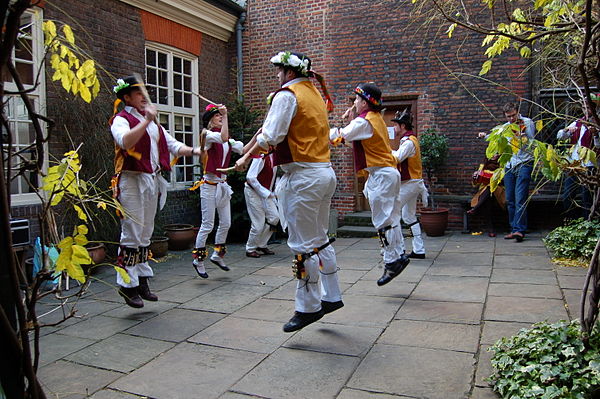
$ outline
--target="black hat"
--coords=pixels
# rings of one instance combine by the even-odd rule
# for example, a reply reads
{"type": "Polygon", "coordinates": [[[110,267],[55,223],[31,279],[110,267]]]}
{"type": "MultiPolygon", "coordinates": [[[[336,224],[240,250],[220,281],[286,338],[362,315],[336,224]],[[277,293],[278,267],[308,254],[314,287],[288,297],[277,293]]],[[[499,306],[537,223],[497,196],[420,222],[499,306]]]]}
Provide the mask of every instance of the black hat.
{"type": "Polygon", "coordinates": [[[404,124],[407,130],[412,130],[412,118],[407,108],[401,112],[400,111],[396,112],[394,116],[390,121],[395,122],[399,124],[404,124]]]}
{"type": "Polygon", "coordinates": [[[125,95],[129,93],[138,87],[141,86],[142,82],[139,82],[135,76],[128,76],[117,80],[117,85],[113,87],[113,90],[116,94],[119,99],[123,100],[125,95]]]}
{"type": "Polygon", "coordinates": [[[382,94],[380,89],[373,83],[360,83],[354,90],[354,92],[368,102],[372,108],[378,109],[382,107],[381,96],[382,94]]]}
{"type": "Polygon", "coordinates": [[[312,75],[311,68],[312,60],[308,57],[301,53],[287,51],[283,51],[272,57],[270,61],[273,65],[291,69],[303,76],[308,77],[312,75]]]}
{"type": "Polygon", "coordinates": [[[203,125],[204,128],[207,128],[210,121],[215,114],[219,113],[218,105],[210,104],[205,108],[205,112],[202,117],[203,125]]]}

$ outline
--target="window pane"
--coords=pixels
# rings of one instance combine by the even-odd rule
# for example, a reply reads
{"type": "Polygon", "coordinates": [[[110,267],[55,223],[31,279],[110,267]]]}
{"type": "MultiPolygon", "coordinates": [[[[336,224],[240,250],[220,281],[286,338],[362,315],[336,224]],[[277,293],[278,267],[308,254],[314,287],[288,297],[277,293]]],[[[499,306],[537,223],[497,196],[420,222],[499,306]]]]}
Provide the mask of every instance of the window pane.
{"type": "Polygon", "coordinates": [[[153,86],[147,86],[147,90],[150,97],[150,100],[154,103],[158,102],[157,101],[156,96],[157,88],[153,86]]]}
{"type": "Polygon", "coordinates": [[[182,88],[182,76],[177,74],[175,74],[173,78],[174,89],[177,90],[181,90],[182,88]]]}
{"type": "Polygon", "coordinates": [[[192,82],[191,77],[184,77],[184,90],[187,91],[191,91],[192,89],[192,82]]]}
{"type": "Polygon", "coordinates": [[[32,64],[27,64],[19,62],[16,62],[16,68],[19,75],[23,84],[32,85],[34,81],[34,77],[33,66],[32,64]]]}
{"type": "Polygon", "coordinates": [[[145,82],[149,85],[156,85],[157,79],[156,75],[156,71],[155,69],[147,68],[146,73],[147,78],[147,82],[145,82]]]}
{"type": "Polygon", "coordinates": [[[159,85],[165,87],[169,86],[168,85],[168,75],[167,71],[159,71],[159,85]]]}
{"type": "MultiPolygon", "coordinates": [[[[16,136],[16,143],[20,145],[26,145],[30,143],[31,143],[30,133],[30,124],[28,123],[16,123],[17,127],[15,132],[14,130],[13,134],[16,136]]],[[[32,126],[31,130],[33,130],[32,126]]]]}
{"type": "Polygon", "coordinates": [[[183,72],[188,75],[191,75],[191,61],[187,60],[184,60],[183,63],[184,68],[183,72]]]}
{"type": "Polygon", "coordinates": [[[25,38],[21,38],[15,42],[15,57],[16,59],[33,61],[32,48],[32,41],[25,38]]]}
{"type": "Polygon", "coordinates": [[[183,104],[182,100],[182,96],[181,92],[175,92],[174,95],[174,106],[176,106],[181,107],[183,104]]]}
{"type": "Polygon", "coordinates": [[[150,66],[156,66],[156,52],[152,50],[148,49],[146,51],[146,64],[150,66]]]}
{"type": "Polygon", "coordinates": [[[166,89],[159,89],[159,96],[158,103],[167,105],[169,104],[168,99],[168,90],[166,89]]]}
{"type": "Polygon", "coordinates": [[[191,94],[187,93],[185,94],[184,95],[184,107],[188,108],[192,108],[192,98],[191,94]]]}
{"type": "Polygon", "coordinates": [[[159,52],[158,55],[158,67],[160,68],[167,69],[167,54],[159,52]]]}
{"type": "Polygon", "coordinates": [[[182,62],[181,58],[177,57],[173,57],[173,70],[176,72],[181,72],[182,68],[182,62]]]}

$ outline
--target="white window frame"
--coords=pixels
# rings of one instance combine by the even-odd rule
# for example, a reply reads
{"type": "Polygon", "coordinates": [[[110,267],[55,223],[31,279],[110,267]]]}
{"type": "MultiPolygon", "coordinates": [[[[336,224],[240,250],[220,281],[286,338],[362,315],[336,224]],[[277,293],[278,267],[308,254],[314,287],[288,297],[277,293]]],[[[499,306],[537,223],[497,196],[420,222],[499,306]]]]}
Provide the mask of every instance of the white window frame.
{"type": "MultiPolygon", "coordinates": [[[[31,15],[32,21],[32,61],[34,77],[34,83],[40,67],[43,69],[45,64],[42,63],[44,54],[44,43],[42,27],[43,17],[43,9],[36,7],[26,10],[24,14],[31,15]]],[[[32,104],[38,113],[45,115],[47,110],[46,104],[45,73],[42,71],[39,75],[39,84],[33,91],[28,94],[32,104]]],[[[11,194],[11,206],[15,206],[32,205],[41,203],[39,196],[35,193],[21,193],[17,194],[11,194]]],[[[48,164],[48,145],[44,142],[44,160],[42,170],[47,170],[48,164]]],[[[5,90],[15,92],[19,90],[14,82],[5,82],[5,90]]],[[[45,137],[47,133],[45,123],[40,123],[45,137]]],[[[32,88],[32,85],[24,84],[25,89],[32,88]]],[[[41,186],[41,176],[39,176],[38,182],[41,186]]],[[[13,97],[20,97],[17,95],[9,95],[13,97]]]]}
{"type": "MultiPolygon", "coordinates": [[[[144,71],[147,67],[146,58],[146,50],[158,51],[167,54],[168,85],[168,98],[174,99],[173,68],[173,55],[182,58],[191,62],[192,92],[198,93],[198,57],[174,47],[146,40],[144,52],[145,66],[144,71]]],[[[191,108],[177,107],[173,105],[155,104],[160,114],[167,114],[169,119],[169,126],[175,126],[174,121],[176,115],[188,117],[192,117],[192,122],[193,144],[196,145],[199,141],[200,126],[199,103],[198,97],[192,94],[192,101],[191,108]]],[[[169,190],[179,190],[187,188],[197,179],[200,172],[199,163],[199,158],[194,156],[194,166],[193,170],[194,178],[192,181],[176,182],[176,178],[175,174],[176,168],[176,164],[172,169],[170,178],[169,190]]],[[[174,136],[172,132],[168,133],[174,136]]]]}

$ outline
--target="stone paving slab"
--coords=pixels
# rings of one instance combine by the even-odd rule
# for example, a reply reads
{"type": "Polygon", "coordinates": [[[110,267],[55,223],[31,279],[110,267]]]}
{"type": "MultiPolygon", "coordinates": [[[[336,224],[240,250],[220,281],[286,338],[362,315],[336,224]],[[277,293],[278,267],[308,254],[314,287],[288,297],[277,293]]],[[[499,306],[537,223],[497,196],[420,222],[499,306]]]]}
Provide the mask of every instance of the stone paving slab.
{"type": "Polygon", "coordinates": [[[561,275],[570,276],[580,276],[584,279],[587,274],[589,269],[588,267],[569,267],[555,266],[555,269],[560,277],[561,275]]]}
{"type": "Polygon", "coordinates": [[[128,393],[115,390],[108,389],[104,389],[97,392],[88,399],[147,399],[147,397],[137,396],[139,395],[133,395],[128,393]]]}
{"type": "Polygon", "coordinates": [[[355,357],[321,353],[318,352],[280,348],[233,386],[233,391],[270,398],[312,398],[317,399],[335,397],[359,363],[359,358],[355,357]]]}
{"type": "Polygon", "coordinates": [[[555,285],[528,284],[496,283],[490,283],[488,291],[488,296],[508,296],[512,297],[537,298],[562,299],[562,294],[559,288],[555,285]]]}
{"type": "Polygon", "coordinates": [[[478,253],[474,257],[472,253],[468,252],[462,253],[452,253],[444,251],[435,259],[435,263],[433,267],[440,266],[452,266],[457,265],[466,266],[492,266],[493,252],[485,253],[478,253]]]}
{"type": "Polygon", "coordinates": [[[290,319],[294,312],[294,302],[292,297],[286,300],[261,298],[249,304],[232,314],[232,316],[237,317],[251,319],[270,321],[282,323],[286,322],[290,319]]]}
{"type": "Polygon", "coordinates": [[[479,324],[483,313],[483,304],[479,303],[449,302],[428,301],[416,300],[409,298],[403,305],[395,317],[395,319],[417,320],[443,322],[473,324],[479,324]]]}
{"type": "Polygon", "coordinates": [[[487,382],[487,378],[493,373],[493,369],[491,363],[491,359],[495,353],[492,351],[488,351],[489,345],[482,345],[480,349],[476,372],[475,377],[475,386],[479,387],[488,388],[492,386],[487,382]]]}
{"type": "MultiPolygon", "coordinates": [[[[393,280],[395,282],[416,283],[420,281],[427,271],[429,266],[429,265],[422,267],[416,262],[412,261],[403,272],[393,280]]],[[[382,276],[383,272],[383,266],[379,267],[379,266],[374,268],[370,271],[365,274],[361,279],[363,281],[370,281],[375,282],[382,276]]],[[[432,261],[428,262],[432,264],[432,261]]]]}
{"type": "Polygon", "coordinates": [[[267,354],[274,352],[290,337],[283,332],[281,323],[232,317],[228,317],[219,321],[195,335],[190,337],[188,341],[196,343],[267,354]]]}
{"type": "Polygon", "coordinates": [[[254,286],[259,285],[271,287],[278,287],[292,280],[293,276],[273,276],[263,275],[249,274],[234,281],[234,283],[239,284],[251,285],[254,286]]]}
{"type": "Polygon", "coordinates": [[[344,294],[351,295],[380,296],[385,296],[399,298],[407,298],[415,288],[416,284],[399,281],[395,278],[393,281],[383,286],[377,286],[376,281],[359,281],[351,286],[344,294]]]}
{"type": "Polygon", "coordinates": [[[37,374],[43,388],[47,397],[52,398],[54,397],[62,399],[82,399],[88,397],[88,393],[92,393],[106,386],[124,374],[117,372],[99,369],[100,368],[90,367],[61,360],[40,368],[37,374]]]}
{"type": "Polygon", "coordinates": [[[443,250],[445,254],[453,253],[457,253],[476,254],[478,258],[480,256],[488,257],[488,255],[494,252],[494,243],[487,240],[485,241],[463,240],[455,242],[449,240],[443,250]]]}
{"type": "Polygon", "coordinates": [[[503,256],[507,255],[512,256],[544,256],[548,257],[548,252],[546,248],[537,246],[533,247],[529,246],[518,246],[511,243],[513,245],[496,245],[495,252],[496,256],[503,256]]]}
{"type": "Polygon", "coordinates": [[[401,298],[353,295],[346,295],[342,298],[346,306],[326,316],[320,321],[330,323],[369,327],[386,327],[405,300],[401,298]]]}
{"type": "Polygon", "coordinates": [[[577,289],[583,291],[585,280],[585,276],[574,276],[562,275],[558,275],[558,279],[560,287],[564,289],[577,289]]]}
{"type": "Polygon", "coordinates": [[[552,322],[560,320],[567,320],[568,316],[562,300],[513,297],[489,297],[487,303],[484,316],[485,320],[501,321],[522,322],[534,323],[545,320],[552,322]]]}
{"type": "Polygon", "coordinates": [[[224,285],[224,282],[216,281],[210,279],[190,278],[190,279],[161,291],[156,292],[160,300],[181,303],[187,302],[197,297],[224,285]]]}
{"type": "Polygon", "coordinates": [[[62,334],[70,335],[82,338],[95,339],[104,339],[133,326],[134,325],[139,323],[138,321],[109,317],[100,315],[95,317],[86,319],[78,323],[60,330],[62,334]]]}
{"type": "Polygon", "coordinates": [[[198,398],[201,393],[203,399],[217,398],[244,375],[264,359],[265,355],[254,353],[187,343],[181,343],[145,365],[111,384],[110,387],[139,395],[143,395],[156,399],[189,399],[198,398]]]}
{"type": "Polygon", "coordinates": [[[485,321],[483,324],[483,328],[480,343],[485,344],[491,345],[496,343],[500,338],[505,337],[509,337],[515,335],[522,329],[527,329],[532,327],[532,323],[503,322],[485,321]]]}
{"type": "Polygon", "coordinates": [[[361,390],[353,389],[348,389],[344,388],[337,397],[339,399],[362,399],[366,398],[381,399],[392,399],[406,397],[408,396],[403,396],[383,394],[361,390]]]}
{"type": "Polygon", "coordinates": [[[547,256],[519,256],[503,255],[501,256],[497,255],[494,259],[494,267],[497,268],[522,269],[528,269],[553,270],[554,266],[550,261],[547,256]]]}
{"type": "Polygon", "coordinates": [[[484,303],[488,284],[488,278],[466,277],[442,276],[436,276],[426,275],[421,281],[415,290],[411,295],[411,299],[440,301],[473,302],[484,303]]]}
{"type": "MultiPolygon", "coordinates": [[[[95,343],[96,340],[87,339],[64,335],[59,333],[42,336],[40,339],[40,360],[39,360],[41,367],[60,359],[70,354],[95,343]]],[[[32,347],[32,354],[33,352],[33,345],[32,347]]]]}
{"type": "Polygon", "coordinates": [[[116,335],[80,350],[66,357],[66,359],[80,364],[126,373],[134,370],[170,348],[174,345],[172,343],[124,334],[116,334],[116,335]]]}
{"type": "Polygon", "coordinates": [[[154,303],[147,303],[145,307],[141,309],[136,309],[126,306],[120,306],[102,314],[106,316],[127,319],[137,321],[144,321],[157,316],[174,307],[178,306],[178,303],[166,301],[159,297],[159,301],[154,303]]]}
{"type": "Polygon", "coordinates": [[[508,269],[494,269],[490,281],[492,283],[520,283],[541,284],[552,285],[557,283],[556,276],[552,270],[530,270],[508,269]]]}
{"type": "Polygon", "coordinates": [[[273,287],[261,286],[251,286],[239,284],[228,284],[217,288],[208,293],[198,297],[181,305],[182,308],[210,311],[224,313],[233,313],[233,312],[273,290],[273,287]]]}
{"type": "Polygon", "coordinates": [[[347,384],[347,387],[352,388],[413,397],[435,399],[464,398],[470,390],[470,382],[473,374],[474,358],[472,354],[442,350],[390,345],[376,344],[359,366],[347,384]]]}
{"type": "Polygon", "coordinates": [[[219,313],[181,309],[171,309],[158,316],[141,323],[125,331],[126,334],[174,342],[181,342],[194,335],[222,319],[225,315],[219,313]]]}
{"type": "Polygon", "coordinates": [[[334,326],[322,323],[316,323],[314,328],[300,330],[291,338],[285,342],[284,346],[293,349],[301,349],[343,355],[364,357],[365,355],[383,331],[382,328],[351,326],[338,325],[334,326]]]}
{"type": "Polygon", "coordinates": [[[480,327],[476,325],[444,323],[423,321],[399,320],[394,320],[378,340],[378,344],[399,345],[423,348],[439,349],[475,353],[479,343],[480,327]]]}
{"type": "Polygon", "coordinates": [[[484,277],[489,278],[491,274],[492,270],[492,266],[465,266],[459,265],[443,266],[439,266],[437,265],[428,269],[427,274],[431,275],[440,276],[449,276],[472,277],[484,277]]]}

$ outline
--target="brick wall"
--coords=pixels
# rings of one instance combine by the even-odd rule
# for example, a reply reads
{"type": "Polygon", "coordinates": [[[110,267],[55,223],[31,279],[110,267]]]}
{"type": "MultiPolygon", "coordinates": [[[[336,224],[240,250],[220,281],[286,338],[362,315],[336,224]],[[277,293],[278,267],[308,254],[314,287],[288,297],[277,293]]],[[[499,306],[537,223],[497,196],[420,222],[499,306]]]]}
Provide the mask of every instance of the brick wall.
{"type": "MultiPolygon", "coordinates": [[[[331,117],[331,125],[341,125],[340,116],[346,109],[351,91],[358,82],[373,81],[383,90],[384,97],[418,93],[417,114],[419,130],[433,127],[450,138],[450,152],[445,171],[438,176],[437,187],[441,193],[463,195],[473,193],[469,178],[484,155],[486,143],[475,138],[478,131],[487,130],[502,121],[501,106],[508,101],[514,101],[518,96],[529,97],[531,86],[528,74],[523,72],[526,63],[513,53],[495,62],[494,69],[485,77],[506,86],[501,90],[469,75],[477,76],[484,59],[480,37],[457,28],[451,40],[443,33],[446,29],[422,28],[420,21],[409,19],[410,2],[376,2],[364,0],[339,0],[334,2],[322,0],[279,1],[249,0],[247,4],[248,14],[244,39],[244,93],[254,107],[265,109],[264,98],[277,87],[274,70],[269,63],[269,58],[279,51],[288,49],[303,52],[312,58],[314,69],[324,74],[336,107],[331,117]],[[461,82],[453,77],[460,74],[461,82]]],[[[332,150],[332,161],[339,181],[333,204],[341,217],[354,209],[355,175],[352,169],[351,149],[338,147],[332,150]]],[[[452,228],[459,228],[462,224],[461,210],[453,207],[451,217],[452,228]]]]}

